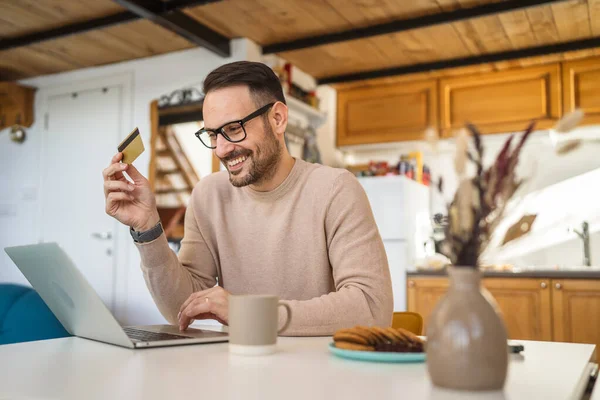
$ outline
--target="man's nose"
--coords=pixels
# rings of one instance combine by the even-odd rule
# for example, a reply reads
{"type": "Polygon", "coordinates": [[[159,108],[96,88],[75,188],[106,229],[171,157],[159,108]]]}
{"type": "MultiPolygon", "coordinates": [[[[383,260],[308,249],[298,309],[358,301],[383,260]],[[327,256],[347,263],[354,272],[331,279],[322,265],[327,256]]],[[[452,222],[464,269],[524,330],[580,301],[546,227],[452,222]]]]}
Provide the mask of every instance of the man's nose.
{"type": "Polygon", "coordinates": [[[218,134],[216,140],[216,144],[215,153],[217,157],[222,158],[233,151],[234,149],[234,144],[224,138],[222,134],[218,134]]]}

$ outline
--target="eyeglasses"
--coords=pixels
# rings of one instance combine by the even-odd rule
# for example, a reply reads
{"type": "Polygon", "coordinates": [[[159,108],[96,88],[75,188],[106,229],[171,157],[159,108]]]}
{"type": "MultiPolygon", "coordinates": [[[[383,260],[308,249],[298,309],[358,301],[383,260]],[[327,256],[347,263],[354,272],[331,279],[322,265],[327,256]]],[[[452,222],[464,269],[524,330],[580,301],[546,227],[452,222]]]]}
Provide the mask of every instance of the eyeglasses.
{"type": "Polygon", "coordinates": [[[243,141],[247,136],[244,125],[247,122],[267,112],[275,103],[269,103],[240,120],[229,122],[216,129],[207,129],[203,128],[196,132],[195,135],[203,144],[205,146],[211,149],[215,149],[217,141],[218,134],[221,134],[228,142],[237,143],[243,141]]]}

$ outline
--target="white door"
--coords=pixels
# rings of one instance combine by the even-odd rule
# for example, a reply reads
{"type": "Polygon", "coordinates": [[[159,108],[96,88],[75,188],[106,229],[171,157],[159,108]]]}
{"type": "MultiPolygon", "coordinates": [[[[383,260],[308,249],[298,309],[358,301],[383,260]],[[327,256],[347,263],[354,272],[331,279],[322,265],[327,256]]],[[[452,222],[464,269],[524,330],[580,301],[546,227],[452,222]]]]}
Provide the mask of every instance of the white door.
{"type": "Polygon", "coordinates": [[[108,164],[118,145],[122,114],[121,107],[121,86],[114,86],[48,97],[48,110],[42,150],[41,197],[41,240],[45,242],[56,242],[63,248],[86,277],[108,307],[114,310],[116,275],[116,263],[113,258],[115,230],[116,226],[115,220],[106,215],[103,191],[102,171],[108,164]]]}

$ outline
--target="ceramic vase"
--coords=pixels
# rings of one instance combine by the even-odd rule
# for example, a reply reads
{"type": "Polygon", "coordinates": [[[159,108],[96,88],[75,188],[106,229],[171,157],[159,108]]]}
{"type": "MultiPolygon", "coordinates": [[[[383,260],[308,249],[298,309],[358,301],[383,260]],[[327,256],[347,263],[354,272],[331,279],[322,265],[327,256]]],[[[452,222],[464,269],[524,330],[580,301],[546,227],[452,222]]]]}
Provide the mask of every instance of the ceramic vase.
{"type": "Polygon", "coordinates": [[[451,389],[477,391],[503,389],[508,370],[508,356],[507,333],[502,318],[495,300],[487,290],[481,287],[481,273],[478,269],[470,267],[448,267],[449,288],[446,294],[435,307],[429,319],[426,332],[427,338],[426,347],[427,367],[432,383],[436,386],[451,389]]]}

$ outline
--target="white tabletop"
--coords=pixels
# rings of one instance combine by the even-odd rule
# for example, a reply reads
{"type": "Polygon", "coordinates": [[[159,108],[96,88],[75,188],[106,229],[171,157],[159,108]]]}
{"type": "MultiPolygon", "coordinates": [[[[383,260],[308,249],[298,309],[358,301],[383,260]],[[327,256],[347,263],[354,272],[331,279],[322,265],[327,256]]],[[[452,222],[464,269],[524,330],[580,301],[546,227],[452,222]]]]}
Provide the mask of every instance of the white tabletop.
{"type": "Polygon", "coordinates": [[[278,353],[269,356],[251,357],[229,355],[227,343],[132,350],[78,338],[67,338],[0,346],[0,398],[21,399],[166,399],[317,399],[441,399],[570,399],[581,384],[584,370],[594,351],[594,345],[521,341],[525,346],[524,356],[512,356],[507,383],[503,392],[467,395],[463,393],[433,389],[427,374],[425,364],[384,364],[345,360],[330,355],[327,346],[332,338],[279,338],[278,353]]]}

